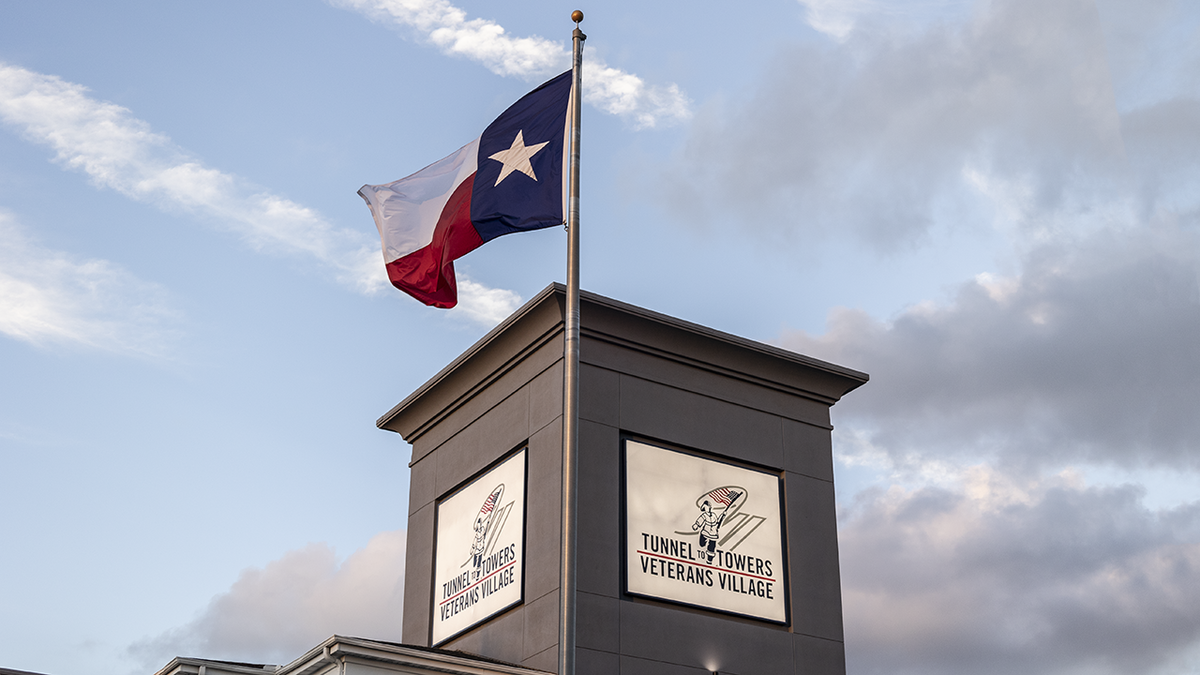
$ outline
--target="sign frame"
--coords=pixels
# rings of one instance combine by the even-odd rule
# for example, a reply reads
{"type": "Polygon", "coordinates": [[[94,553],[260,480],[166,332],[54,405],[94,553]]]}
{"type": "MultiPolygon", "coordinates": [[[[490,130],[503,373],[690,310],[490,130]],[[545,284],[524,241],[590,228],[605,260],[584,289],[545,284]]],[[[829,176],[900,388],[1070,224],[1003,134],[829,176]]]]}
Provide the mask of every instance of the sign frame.
{"type": "Polygon", "coordinates": [[[786,486],[782,470],[742,461],[732,458],[631,434],[620,434],[620,475],[621,592],[623,596],[648,600],[720,614],[738,617],[779,626],[790,627],[792,622],[791,607],[791,592],[787,520],[786,515],[786,486]],[[630,562],[629,475],[628,451],[630,442],[636,443],[663,451],[676,453],[683,456],[725,465],[762,474],[775,479],[778,490],[781,583],[783,620],[733,610],[630,589],[631,577],[629,566],[630,562]]]}
{"type": "Polygon", "coordinates": [[[524,442],[500,457],[438,498],[434,503],[433,552],[429,597],[430,619],[428,632],[430,647],[439,647],[457,638],[502,614],[524,603],[526,598],[526,578],[528,499],[528,474],[529,460],[528,443],[524,442]],[[451,633],[435,639],[438,605],[438,558],[442,519],[441,508],[487,477],[508,462],[513,460],[521,454],[521,468],[520,472],[522,484],[520,510],[520,573],[517,580],[518,596],[511,601],[490,611],[451,633]]]}

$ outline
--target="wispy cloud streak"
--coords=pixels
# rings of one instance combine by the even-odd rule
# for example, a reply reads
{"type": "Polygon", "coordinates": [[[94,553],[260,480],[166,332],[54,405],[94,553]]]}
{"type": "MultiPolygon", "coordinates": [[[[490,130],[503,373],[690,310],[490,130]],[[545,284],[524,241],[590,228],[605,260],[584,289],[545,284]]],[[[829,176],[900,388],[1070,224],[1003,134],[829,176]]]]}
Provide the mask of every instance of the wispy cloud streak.
{"type": "Polygon", "coordinates": [[[170,325],[177,317],[167,303],[165,290],[159,285],[143,281],[107,260],[81,258],[39,246],[26,235],[10,215],[0,212],[0,333],[36,345],[69,344],[116,352],[149,356],[161,356],[176,332],[170,325]]]}
{"type": "Polygon", "coordinates": [[[55,160],[67,168],[84,172],[98,185],[170,211],[185,211],[206,218],[223,228],[235,232],[255,248],[280,254],[309,256],[334,273],[338,280],[367,293],[383,286],[385,282],[374,244],[366,234],[335,227],[313,210],[267,191],[233,175],[206,166],[121,106],[94,99],[83,86],[7,64],[0,64],[0,120],[18,129],[28,139],[51,147],[56,153],[55,160]]]}
{"type": "MultiPolygon", "coordinates": [[[[482,18],[469,19],[465,11],[444,0],[328,0],[335,6],[357,11],[375,22],[413,30],[447,55],[462,57],[478,62],[496,74],[527,79],[546,77],[570,67],[570,53],[562,44],[538,36],[514,38],[499,24],[482,18]]],[[[691,103],[677,85],[654,86],[646,84],[640,77],[606,65],[598,58],[590,55],[585,72],[585,101],[606,112],[627,118],[638,128],[650,128],[687,119],[691,116],[691,103]]]]}

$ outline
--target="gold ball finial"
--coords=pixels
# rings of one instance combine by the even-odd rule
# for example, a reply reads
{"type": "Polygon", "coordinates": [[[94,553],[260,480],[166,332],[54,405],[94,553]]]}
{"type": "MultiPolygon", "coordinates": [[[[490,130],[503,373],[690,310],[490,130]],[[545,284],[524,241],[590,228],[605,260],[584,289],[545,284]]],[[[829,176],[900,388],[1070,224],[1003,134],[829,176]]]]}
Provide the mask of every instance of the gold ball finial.
{"type": "Polygon", "coordinates": [[[584,19],[584,15],[582,11],[578,10],[574,10],[571,15],[571,20],[577,24],[580,23],[584,19]]]}

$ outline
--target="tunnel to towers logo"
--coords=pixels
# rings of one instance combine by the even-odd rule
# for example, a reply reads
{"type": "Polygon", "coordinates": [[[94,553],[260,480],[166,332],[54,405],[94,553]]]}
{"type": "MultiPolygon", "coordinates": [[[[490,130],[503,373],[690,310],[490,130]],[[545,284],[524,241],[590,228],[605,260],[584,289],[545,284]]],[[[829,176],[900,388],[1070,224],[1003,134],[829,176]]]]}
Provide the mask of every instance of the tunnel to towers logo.
{"type": "Polygon", "coordinates": [[[628,440],[626,444],[626,592],[786,623],[787,616],[780,503],[781,481],[777,475],[695,455],[628,440]]]}
{"type": "Polygon", "coordinates": [[[468,558],[463,564],[464,567],[470,563],[473,567],[473,575],[477,580],[484,572],[484,557],[491,553],[493,548],[488,546],[496,541],[496,537],[503,528],[508,515],[512,507],[512,502],[500,506],[504,491],[504,484],[502,483],[494,488],[481,507],[473,523],[472,527],[474,534],[468,558]]]}
{"type": "MultiPolygon", "coordinates": [[[[759,524],[766,521],[763,517],[737,513],[741,506],[745,501],[746,489],[736,486],[723,486],[709,491],[696,499],[696,505],[700,512],[690,530],[699,533],[699,549],[709,563],[713,562],[718,543],[724,545],[746,526],[749,521],[754,520],[759,524]],[[729,527],[725,528],[725,537],[721,538],[721,529],[728,519],[729,527]]],[[[725,546],[725,550],[733,550],[758,526],[756,525],[731,545],[725,546]]],[[[676,534],[689,535],[688,531],[676,531],[676,534]]]]}
{"type": "Polygon", "coordinates": [[[434,644],[444,641],[522,600],[525,481],[525,450],[521,450],[438,503],[437,520],[432,638],[434,644]]]}

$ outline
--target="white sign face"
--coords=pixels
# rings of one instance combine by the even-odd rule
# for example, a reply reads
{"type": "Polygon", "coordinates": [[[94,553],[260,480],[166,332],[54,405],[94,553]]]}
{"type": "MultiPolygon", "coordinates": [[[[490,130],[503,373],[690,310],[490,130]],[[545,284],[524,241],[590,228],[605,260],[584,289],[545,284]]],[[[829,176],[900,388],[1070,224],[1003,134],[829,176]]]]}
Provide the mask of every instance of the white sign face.
{"type": "Polygon", "coordinates": [[[629,440],[625,442],[626,532],[626,592],[783,623],[788,622],[781,508],[781,482],[779,476],[629,440]]]}
{"type": "Polygon", "coordinates": [[[523,601],[526,450],[522,449],[453,494],[438,503],[436,517],[434,588],[431,644],[436,645],[523,601]]]}

